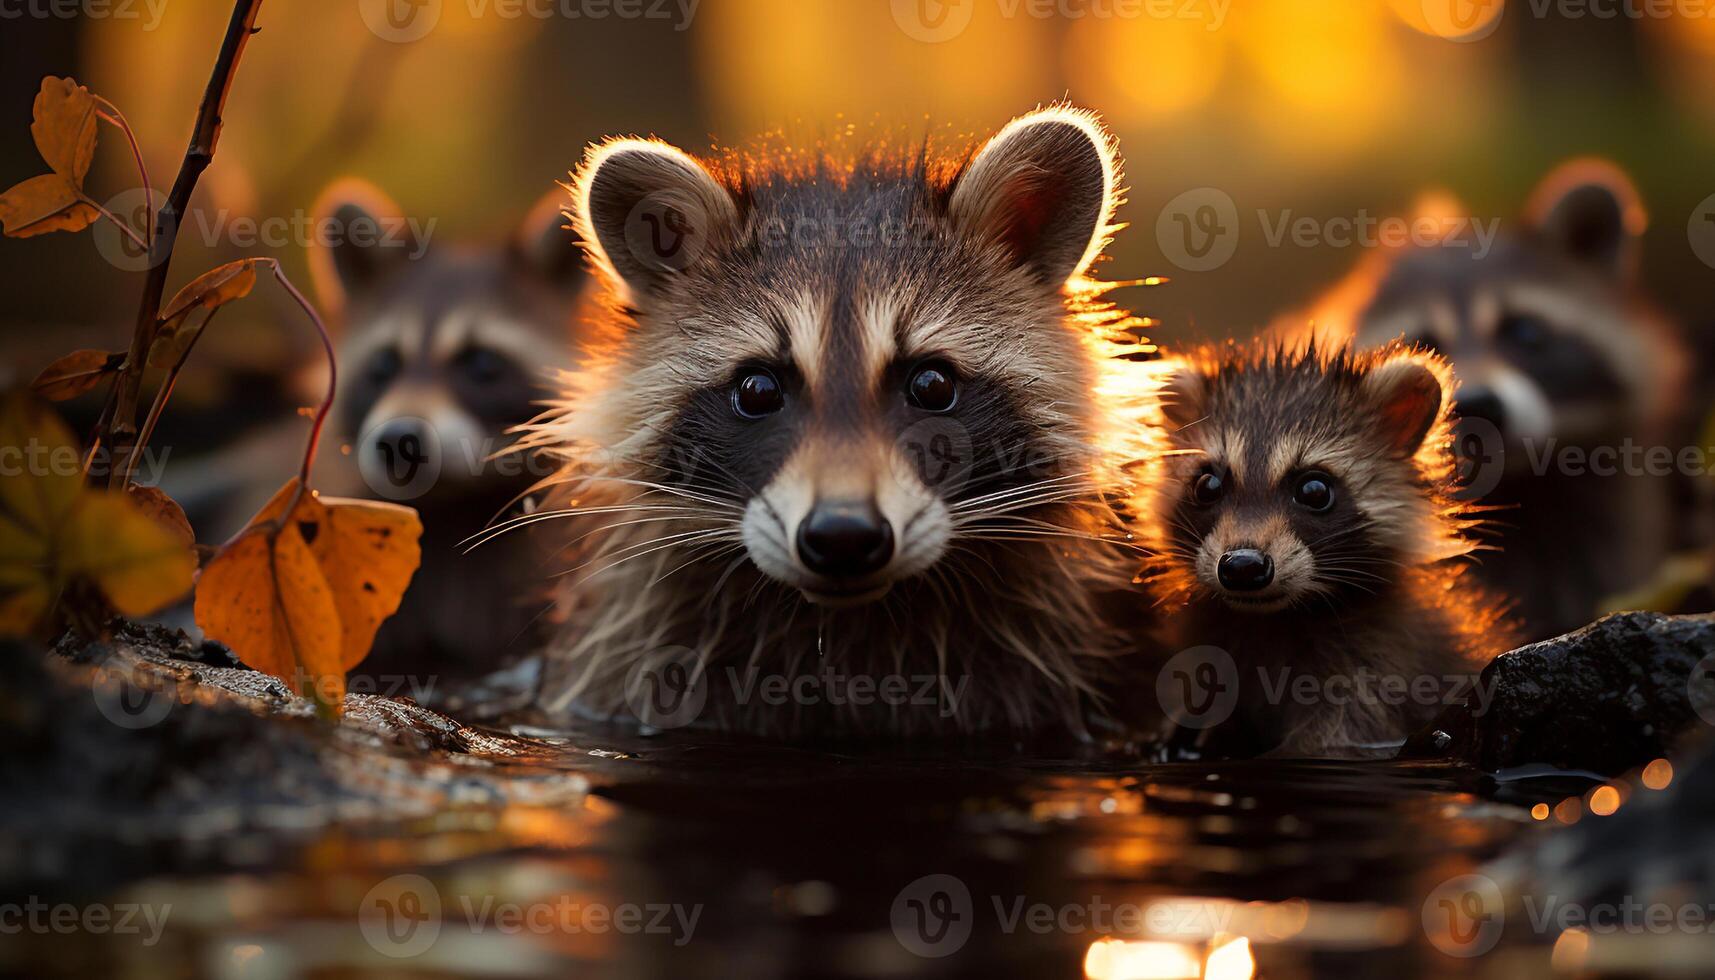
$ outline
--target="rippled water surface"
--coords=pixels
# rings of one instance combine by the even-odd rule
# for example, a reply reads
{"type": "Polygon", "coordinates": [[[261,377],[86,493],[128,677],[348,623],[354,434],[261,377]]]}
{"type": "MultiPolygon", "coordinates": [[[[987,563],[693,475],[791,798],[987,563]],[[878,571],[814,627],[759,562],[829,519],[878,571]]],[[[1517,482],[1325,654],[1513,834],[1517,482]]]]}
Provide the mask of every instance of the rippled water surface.
{"type": "Polygon", "coordinates": [[[1207,977],[1444,974],[1523,977],[1548,970],[1551,936],[1462,960],[1438,949],[1436,889],[1523,836],[1548,832],[1529,807],[1582,793],[1591,783],[1557,774],[1503,784],[1463,769],[1404,763],[1150,763],[1125,747],[1028,757],[1008,746],[875,752],[734,744],[680,731],[655,737],[532,731],[518,753],[471,760],[549,779],[572,772],[588,779],[588,792],[497,806],[475,782],[467,799],[408,822],[315,834],[280,853],[226,854],[216,832],[200,858],[176,857],[125,885],[118,898],[172,910],[166,933],[152,948],[122,937],[47,939],[41,948],[57,972],[89,966],[120,976],[335,977],[381,970],[401,976],[849,976],[1207,977]]]}

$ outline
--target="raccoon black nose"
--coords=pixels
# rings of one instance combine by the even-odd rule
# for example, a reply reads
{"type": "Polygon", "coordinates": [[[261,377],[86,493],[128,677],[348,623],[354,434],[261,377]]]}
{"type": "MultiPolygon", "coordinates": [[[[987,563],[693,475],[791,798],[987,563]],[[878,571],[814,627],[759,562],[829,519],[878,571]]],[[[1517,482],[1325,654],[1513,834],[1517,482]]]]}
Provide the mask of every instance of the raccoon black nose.
{"type": "Polygon", "coordinates": [[[1506,419],[1505,405],[1493,390],[1486,388],[1476,388],[1460,392],[1455,405],[1455,409],[1459,417],[1469,419],[1480,419],[1488,421],[1498,428],[1504,427],[1506,419]]]}
{"type": "Polygon", "coordinates": [[[1271,557],[1255,549],[1241,549],[1225,553],[1218,562],[1217,570],[1220,584],[1231,591],[1255,591],[1267,587],[1274,578],[1274,567],[1271,557]]]}
{"type": "Polygon", "coordinates": [[[391,465],[398,461],[425,461],[431,452],[435,442],[425,420],[413,418],[394,418],[382,424],[373,437],[376,450],[382,454],[385,462],[391,465]]]}
{"type": "Polygon", "coordinates": [[[805,565],[815,573],[833,578],[856,578],[878,571],[887,564],[893,554],[893,533],[889,523],[872,502],[818,502],[799,526],[797,536],[798,552],[805,565]]]}

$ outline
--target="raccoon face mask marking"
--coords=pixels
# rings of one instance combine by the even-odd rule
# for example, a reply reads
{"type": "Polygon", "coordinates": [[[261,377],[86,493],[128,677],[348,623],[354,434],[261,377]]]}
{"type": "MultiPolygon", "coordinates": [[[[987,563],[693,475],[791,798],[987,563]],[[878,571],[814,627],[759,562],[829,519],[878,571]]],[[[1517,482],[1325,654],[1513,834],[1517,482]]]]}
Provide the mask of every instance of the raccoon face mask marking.
{"type": "Polygon", "coordinates": [[[1216,598],[1240,613],[1269,613],[1318,600],[1334,603],[1346,594],[1373,591],[1405,563],[1424,561],[1445,549],[1443,517],[1421,481],[1418,458],[1439,426],[1445,431],[1446,368],[1427,354],[1395,347],[1373,358],[1282,353],[1183,368],[1163,386],[1163,410],[1181,454],[1166,466],[1156,505],[1164,516],[1163,548],[1186,590],[1216,598]]]}
{"type": "Polygon", "coordinates": [[[717,171],[666,143],[628,138],[593,148],[572,188],[581,237],[628,320],[613,372],[589,383],[605,388],[603,401],[565,419],[569,441],[624,449],[640,478],[679,492],[737,502],[744,554],[765,575],[824,605],[854,605],[882,597],[898,582],[925,573],[1000,506],[1040,502],[1034,489],[1071,486],[1082,450],[1090,382],[1080,339],[1067,327],[1063,290],[1082,277],[1107,240],[1119,173],[1107,137],[1088,116],[1052,108],[1022,117],[1005,127],[950,179],[928,173],[922,161],[870,161],[847,171],[787,175],[776,169],[717,171]]]}

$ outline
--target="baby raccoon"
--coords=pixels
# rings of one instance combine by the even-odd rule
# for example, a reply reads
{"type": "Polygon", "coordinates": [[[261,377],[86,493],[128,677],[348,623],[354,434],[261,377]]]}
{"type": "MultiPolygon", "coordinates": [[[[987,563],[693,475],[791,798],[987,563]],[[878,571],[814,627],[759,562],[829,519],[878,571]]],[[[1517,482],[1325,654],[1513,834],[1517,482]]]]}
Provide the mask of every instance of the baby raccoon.
{"type": "Polygon", "coordinates": [[[556,670],[544,690],[547,709],[674,725],[637,696],[674,681],[696,689],[698,723],[772,734],[879,734],[1080,725],[1109,659],[1128,648],[1103,600],[1131,579],[1103,488],[1115,479],[1099,447],[1112,426],[1097,391],[1109,373],[1135,367],[1108,355],[1103,328],[1115,318],[1086,274],[1109,240],[1121,173],[1111,139],[1091,114],[1059,106],[1019,117],[963,161],[879,150],[855,161],[738,154],[710,163],[655,140],[619,139],[593,147],[573,180],[580,235],[611,294],[611,313],[556,417],[535,435],[568,457],[556,499],[573,530],[556,670]],[[823,682],[849,680],[850,697],[823,682]]]}
{"type": "MultiPolygon", "coordinates": [[[[510,431],[541,413],[553,369],[570,367],[576,351],[576,312],[587,275],[555,194],[530,212],[509,240],[488,244],[427,242],[387,196],[367,182],[346,178],[325,189],[313,209],[322,234],[309,254],[317,295],[337,344],[339,389],[313,482],[329,495],[390,499],[417,508],[423,520],[422,561],[398,612],[383,625],[360,673],[460,680],[489,672],[510,652],[532,649],[524,630],[548,603],[540,582],[541,559],[526,540],[509,540],[464,557],[459,543],[484,528],[554,466],[519,454],[492,459],[516,438],[510,431]]],[[[196,471],[179,473],[191,497],[211,500],[199,524],[219,537],[235,532],[291,472],[304,441],[304,420],[296,418],[253,436],[196,471]]]]}
{"type": "Polygon", "coordinates": [[[1372,354],[1260,343],[1187,354],[1161,390],[1170,448],[1152,464],[1149,544],[1160,559],[1150,584],[1160,597],[1171,642],[1178,648],[1213,645],[1231,659],[1238,690],[1235,715],[1204,733],[1214,745],[1297,755],[1354,754],[1403,737],[1432,716],[1487,659],[1509,647],[1497,609],[1469,580],[1456,558],[1471,550],[1467,520],[1453,498],[1447,365],[1435,355],[1394,344],[1372,354]]]}
{"type": "MultiPolygon", "coordinates": [[[[1684,444],[1675,439],[1689,361],[1677,331],[1641,297],[1635,278],[1645,215],[1636,191],[1623,172],[1605,161],[1575,160],[1547,175],[1531,195],[1522,222],[1486,246],[1467,234],[1428,246],[1377,254],[1334,291],[1319,314],[1318,332],[1372,349],[1400,339],[1444,355],[1459,378],[1457,439],[1471,486],[1491,508],[1493,552],[1485,555],[1477,574],[1492,587],[1518,600],[1529,638],[1545,638],[1586,624],[1599,614],[1601,600],[1637,586],[1652,574],[1672,545],[1675,503],[1684,488],[1670,475],[1623,464],[1622,451],[1684,444]]],[[[1463,213],[1455,201],[1441,201],[1420,218],[1463,213]]]]}

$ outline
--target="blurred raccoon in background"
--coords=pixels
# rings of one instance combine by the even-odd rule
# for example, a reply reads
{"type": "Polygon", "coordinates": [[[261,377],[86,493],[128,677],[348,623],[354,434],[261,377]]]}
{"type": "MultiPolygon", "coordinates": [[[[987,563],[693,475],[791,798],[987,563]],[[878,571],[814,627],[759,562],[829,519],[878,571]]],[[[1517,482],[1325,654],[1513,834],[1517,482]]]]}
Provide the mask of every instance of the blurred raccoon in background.
{"type": "MultiPolygon", "coordinates": [[[[509,241],[499,245],[443,245],[427,241],[385,194],[366,182],[346,178],[324,190],[314,209],[317,229],[332,229],[310,254],[316,293],[338,347],[339,390],[314,482],[324,494],[388,499],[419,509],[424,524],[422,563],[397,614],[383,625],[371,655],[355,673],[460,680],[490,672],[516,652],[528,651],[534,622],[548,603],[531,601],[542,588],[537,554],[527,536],[510,536],[464,555],[460,544],[503,514],[528,505],[523,495],[553,468],[530,454],[502,452],[513,443],[512,428],[534,418],[555,370],[570,368],[575,360],[579,299],[585,278],[582,257],[561,210],[563,191],[545,196],[509,241]]],[[[304,420],[296,419],[217,458],[187,478],[195,497],[221,496],[208,528],[224,536],[237,530],[277,486],[304,437],[304,420]]]]}
{"type": "MultiPolygon", "coordinates": [[[[1309,329],[1325,339],[1352,338],[1362,348],[1377,348],[1398,339],[1445,355],[1457,375],[1457,448],[1465,461],[1465,484],[1488,505],[1493,549],[1480,555],[1482,578],[1515,600],[1529,639],[1551,636],[1587,624],[1603,610],[1603,601],[1649,580],[1676,543],[1676,510],[1684,501],[1685,482],[1660,457],[1680,444],[1687,360],[1679,333],[1639,293],[1635,279],[1646,216],[1632,182],[1613,164],[1588,159],[1566,162],[1543,179],[1530,197],[1520,226],[1500,234],[1486,250],[1473,235],[1451,235],[1437,245],[1375,254],[1324,298],[1309,329]]],[[[1454,230],[1465,211],[1446,198],[1430,198],[1418,216],[1454,230]]]]}

